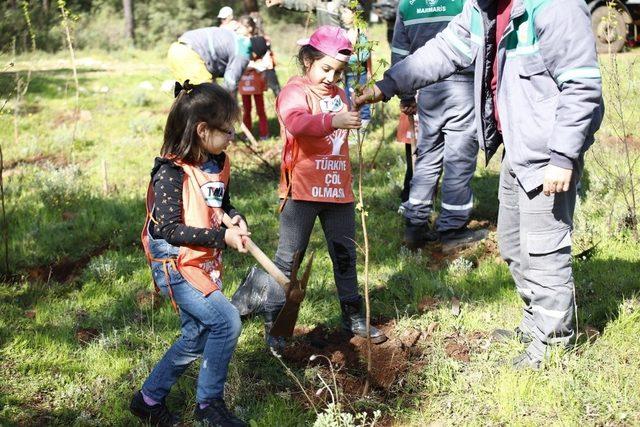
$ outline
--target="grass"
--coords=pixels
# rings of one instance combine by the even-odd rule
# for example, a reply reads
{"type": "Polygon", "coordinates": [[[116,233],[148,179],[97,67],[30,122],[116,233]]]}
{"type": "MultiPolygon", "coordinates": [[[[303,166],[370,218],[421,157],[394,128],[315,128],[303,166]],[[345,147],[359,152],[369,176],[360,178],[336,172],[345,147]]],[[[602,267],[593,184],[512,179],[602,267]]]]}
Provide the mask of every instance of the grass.
{"type": "MultiPolygon", "coordinates": [[[[162,127],[173,96],[158,89],[169,76],[161,52],[130,51],[113,53],[78,52],[82,115],[75,140],[71,140],[73,92],[68,61],[63,54],[20,57],[15,68],[20,72],[33,67],[33,81],[20,109],[18,142],[13,139],[12,100],[0,117],[0,139],[5,157],[5,182],[10,232],[11,279],[0,284],[0,425],[131,425],[134,421],[127,409],[129,399],[179,332],[179,322],[166,300],[156,306],[149,297],[150,277],[137,241],[144,216],[143,199],[149,171],[161,143],[162,127]],[[111,190],[103,194],[102,161],[106,162],[111,190]],[[62,272],[48,266],[75,266],[62,272]],[[142,82],[150,82],[155,89],[146,91],[142,82]]],[[[370,223],[373,314],[397,319],[398,329],[438,324],[420,370],[415,370],[382,399],[352,403],[357,410],[381,409],[385,423],[404,425],[446,424],[483,424],[640,425],[640,278],[640,248],[622,224],[624,210],[613,184],[592,161],[595,155],[614,165],[619,159],[620,147],[604,140],[614,126],[609,120],[587,158],[587,177],[576,217],[576,253],[598,243],[594,256],[574,263],[581,331],[598,331],[597,339],[584,341],[573,351],[553,359],[542,373],[515,372],[503,364],[521,351],[516,343],[493,344],[472,352],[468,363],[449,357],[444,347],[451,334],[487,334],[496,327],[513,327],[519,322],[520,304],[507,268],[489,244],[462,255],[474,266],[468,269],[465,262],[438,262],[427,253],[411,254],[401,248],[402,219],[395,213],[403,174],[403,147],[390,141],[398,104],[387,107],[386,139],[375,168],[367,169],[365,187],[370,223]],[[462,301],[460,317],[452,315],[449,302],[454,295],[462,301]],[[426,296],[437,301],[433,309],[421,312],[418,306],[426,296]]],[[[312,424],[317,417],[275,359],[265,352],[259,319],[246,321],[230,370],[227,393],[231,407],[258,426],[288,426],[312,424]]],[[[271,255],[277,244],[276,181],[242,148],[233,148],[232,200],[249,219],[254,239],[271,255]]],[[[319,226],[310,240],[317,257],[299,324],[338,326],[339,310],[330,262],[319,226]]],[[[496,222],[497,161],[487,169],[479,167],[473,184],[477,201],[475,219],[496,222]]],[[[181,378],[169,397],[168,405],[191,421],[196,365],[181,378]]],[[[231,296],[252,261],[249,257],[226,251],[225,295],[231,296]]],[[[294,73],[293,46],[279,50],[281,79],[294,73]]],[[[370,159],[383,130],[375,123],[364,155],[370,159]]],[[[0,73],[0,98],[8,95],[14,80],[12,72],[0,73]]],[[[627,100],[634,135],[638,135],[637,103],[627,100]]],[[[307,385],[313,385],[313,368],[293,370],[307,385]]],[[[275,46],[289,46],[286,30],[274,34],[275,46]]],[[[636,53],[622,56],[623,63],[634,63],[636,53]]],[[[383,39],[383,28],[376,26],[374,38],[383,39]]],[[[265,143],[267,149],[280,144],[274,137],[265,143]]],[[[638,82],[638,66],[628,78],[638,82]]],[[[631,99],[637,99],[637,86],[632,87],[631,99]]],[[[380,56],[389,56],[385,43],[380,56]]],[[[271,115],[273,98],[267,95],[271,115]]]]}

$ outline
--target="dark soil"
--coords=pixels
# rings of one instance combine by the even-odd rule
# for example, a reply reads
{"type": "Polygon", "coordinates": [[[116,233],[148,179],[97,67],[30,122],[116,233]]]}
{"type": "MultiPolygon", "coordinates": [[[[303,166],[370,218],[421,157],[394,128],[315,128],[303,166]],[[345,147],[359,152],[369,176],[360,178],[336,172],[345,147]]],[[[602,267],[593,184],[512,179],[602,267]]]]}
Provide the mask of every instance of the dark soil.
{"type": "MultiPolygon", "coordinates": [[[[348,396],[361,396],[366,379],[367,339],[347,334],[341,330],[330,330],[321,325],[311,330],[297,327],[294,333],[294,342],[284,350],[283,357],[286,362],[300,368],[311,366],[320,366],[324,377],[328,381],[332,379],[326,358],[321,357],[311,358],[315,355],[322,355],[330,360],[336,373],[336,379],[341,392],[348,396]]],[[[424,355],[419,344],[421,340],[427,338],[423,332],[412,328],[404,331],[395,331],[395,321],[391,320],[375,326],[384,331],[389,338],[385,343],[371,346],[372,362],[371,380],[370,384],[374,391],[384,394],[404,378],[409,371],[424,355]]]]}
{"type": "MultiPolygon", "coordinates": [[[[330,360],[335,376],[335,380],[343,403],[353,402],[361,398],[366,380],[366,366],[367,342],[364,338],[350,336],[340,330],[326,328],[323,324],[312,329],[301,327],[295,329],[293,342],[283,350],[283,359],[287,365],[301,369],[315,367],[324,380],[333,387],[333,376],[328,360],[330,360]]],[[[434,322],[425,330],[410,328],[402,330],[396,329],[395,320],[379,322],[376,327],[383,330],[389,338],[385,343],[371,346],[372,364],[369,397],[382,403],[387,396],[395,395],[409,373],[421,371],[430,361],[430,355],[434,347],[433,332],[438,328],[438,324],[434,322]]],[[[472,355],[486,350],[489,341],[486,335],[480,332],[465,334],[455,332],[444,338],[446,355],[463,363],[469,362],[472,355]]],[[[320,403],[329,397],[324,395],[327,391],[315,394],[322,385],[316,377],[308,387],[307,395],[320,403]]],[[[380,425],[392,425],[392,420],[387,420],[380,425]]]]}
{"type": "Polygon", "coordinates": [[[29,269],[27,273],[30,280],[37,281],[48,281],[52,279],[60,283],[66,283],[72,281],[83,268],[89,263],[92,258],[100,255],[108,249],[108,245],[104,245],[94,249],[77,260],[64,259],[55,264],[43,266],[39,266],[29,269]]]}
{"type": "Polygon", "coordinates": [[[5,177],[21,173],[22,171],[22,167],[29,165],[43,165],[48,163],[58,167],[62,167],[68,165],[68,160],[61,154],[38,154],[38,155],[6,162],[3,168],[3,173],[5,177]]]}
{"type": "Polygon", "coordinates": [[[100,336],[100,332],[94,328],[78,328],[75,332],[75,338],[78,342],[78,343],[82,345],[86,345],[100,336]]]}

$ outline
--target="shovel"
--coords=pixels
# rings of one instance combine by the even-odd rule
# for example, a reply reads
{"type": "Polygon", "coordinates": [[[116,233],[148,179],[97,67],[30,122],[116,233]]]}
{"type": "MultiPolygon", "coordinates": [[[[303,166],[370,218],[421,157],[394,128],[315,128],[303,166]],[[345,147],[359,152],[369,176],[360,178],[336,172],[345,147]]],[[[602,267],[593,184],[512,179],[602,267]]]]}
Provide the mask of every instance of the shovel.
{"type": "MultiPolygon", "coordinates": [[[[290,280],[250,238],[245,238],[244,243],[248,251],[265,270],[285,290],[285,303],[274,323],[270,333],[272,336],[288,337],[292,336],[296,324],[300,306],[305,296],[307,284],[309,279],[314,256],[312,253],[304,271],[302,278],[298,280],[297,275],[300,265],[301,257],[299,253],[295,253],[293,266],[290,280]]],[[[223,217],[223,224],[228,228],[234,227],[229,216],[225,213],[223,217]]]]}

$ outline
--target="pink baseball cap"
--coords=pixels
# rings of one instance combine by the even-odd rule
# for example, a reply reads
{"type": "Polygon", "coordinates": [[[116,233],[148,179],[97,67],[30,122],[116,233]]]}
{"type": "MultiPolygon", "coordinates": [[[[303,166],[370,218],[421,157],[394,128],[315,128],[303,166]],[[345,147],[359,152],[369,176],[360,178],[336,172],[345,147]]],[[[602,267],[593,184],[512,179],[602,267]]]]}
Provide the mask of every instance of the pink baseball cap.
{"type": "Polygon", "coordinates": [[[297,43],[299,46],[310,45],[323,53],[343,62],[348,62],[350,54],[353,52],[353,46],[349,39],[345,30],[339,27],[329,25],[325,25],[320,27],[308,38],[298,40],[297,43]],[[339,51],[349,51],[349,55],[345,55],[339,51]]]}

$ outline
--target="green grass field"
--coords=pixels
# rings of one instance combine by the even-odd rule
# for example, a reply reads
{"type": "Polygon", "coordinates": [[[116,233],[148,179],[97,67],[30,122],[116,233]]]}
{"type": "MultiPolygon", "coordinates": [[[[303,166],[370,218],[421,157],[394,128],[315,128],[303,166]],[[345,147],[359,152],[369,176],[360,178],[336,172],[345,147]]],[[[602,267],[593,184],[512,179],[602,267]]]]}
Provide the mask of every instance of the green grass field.
{"type": "MultiPolygon", "coordinates": [[[[19,57],[14,68],[0,73],[0,107],[10,97],[0,117],[0,140],[4,157],[4,183],[8,228],[9,271],[0,287],[0,425],[135,425],[127,408],[132,395],[179,332],[179,322],[168,301],[152,298],[149,272],[137,238],[144,219],[143,197],[154,156],[158,153],[172,94],[159,89],[170,77],[163,63],[163,48],[156,51],[79,52],[80,112],[74,119],[75,93],[69,60],[65,53],[19,57]],[[15,102],[16,70],[24,80],[31,68],[31,81],[25,95],[15,102]]],[[[402,218],[396,213],[404,170],[403,147],[394,142],[397,102],[375,109],[373,128],[365,147],[365,161],[370,162],[380,140],[383,144],[375,164],[366,169],[364,184],[371,244],[371,285],[374,317],[393,327],[393,337],[416,328],[421,334],[407,363],[386,387],[376,387],[364,398],[346,387],[361,382],[362,370],[345,368],[339,373],[340,411],[354,413],[381,411],[381,425],[640,425],[640,248],[628,227],[623,181],[611,175],[625,165],[622,145],[615,136],[620,123],[615,106],[620,104],[633,157],[640,156],[639,103],[640,69],[637,52],[618,57],[625,85],[622,98],[613,96],[610,59],[601,57],[606,76],[608,117],[589,155],[576,217],[574,253],[596,248],[574,263],[580,334],[579,345],[569,353],[553,357],[542,372],[515,372],[505,363],[522,351],[516,342],[492,343],[486,338],[495,327],[514,328],[520,320],[520,303],[506,265],[498,259],[494,231],[482,246],[445,258],[435,250],[412,254],[401,248],[402,218]],[[451,309],[453,299],[460,300],[460,314],[451,309]]],[[[320,419],[280,363],[265,350],[260,319],[246,320],[231,367],[226,395],[232,409],[256,426],[333,425],[338,425],[336,411],[326,411],[329,395],[313,393],[322,386],[317,374],[330,381],[327,369],[311,362],[286,362],[313,397],[320,419]]],[[[239,143],[229,151],[233,159],[232,202],[248,217],[254,240],[272,255],[277,243],[277,179],[239,143]]],[[[320,326],[330,334],[339,324],[339,307],[322,232],[317,226],[310,246],[317,253],[308,293],[298,323],[308,330],[320,326]]],[[[496,230],[498,155],[488,168],[479,165],[474,182],[476,197],[475,220],[496,230]]],[[[167,404],[189,423],[192,417],[197,366],[193,366],[172,391],[167,404]]],[[[297,71],[291,59],[301,28],[280,26],[275,33],[281,83],[297,71]]],[[[252,262],[250,257],[226,251],[225,294],[230,297],[252,262]]],[[[279,139],[274,137],[260,146],[264,156],[277,166],[279,139]]],[[[267,98],[272,135],[278,134],[271,93],[267,98]]],[[[387,59],[389,50],[384,42],[375,53],[387,59]]],[[[383,40],[383,27],[374,27],[375,38],[383,40]]],[[[12,58],[1,56],[2,69],[12,58]]],[[[0,247],[0,259],[4,270],[4,247],[0,247]]],[[[637,186],[640,166],[635,164],[637,186]]]]}

